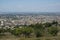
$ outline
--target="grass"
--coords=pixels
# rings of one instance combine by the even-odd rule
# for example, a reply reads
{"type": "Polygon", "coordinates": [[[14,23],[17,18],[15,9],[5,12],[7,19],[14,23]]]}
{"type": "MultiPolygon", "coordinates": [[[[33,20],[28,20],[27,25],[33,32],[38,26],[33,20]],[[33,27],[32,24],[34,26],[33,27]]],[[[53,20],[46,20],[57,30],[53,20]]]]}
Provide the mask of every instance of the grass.
{"type": "Polygon", "coordinates": [[[60,37],[46,37],[34,38],[27,38],[21,37],[23,38],[15,37],[9,37],[11,38],[7,37],[4,37],[0,38],[0,40],[60,40],[60,37]]]}
{"type": "Polygon", "coordinates": [[[60,40],[60,37],[41,37],[39,38],[20,38],[20,40],[60,40]]]}
{"type": "Polygon", "coordinates": [[[2,35],[4,36],[0,35],[0,40],[60,40],[60,36],[56,36],[50,37],[43,37],[35,38],[37,37],[29,38],[21,37],[17,37],[11,34],[5,34],[7,35],[2,35]]]}

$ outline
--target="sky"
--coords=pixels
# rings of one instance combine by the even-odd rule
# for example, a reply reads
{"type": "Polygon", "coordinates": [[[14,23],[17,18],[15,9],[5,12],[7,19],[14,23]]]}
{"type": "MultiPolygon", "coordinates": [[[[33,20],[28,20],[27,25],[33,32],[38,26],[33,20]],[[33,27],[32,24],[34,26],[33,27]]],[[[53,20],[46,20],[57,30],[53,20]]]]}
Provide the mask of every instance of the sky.
{"type": "Polygon", "coordinates": [[[60,0],[0,0],[0,12],[60,12],[60,0]]]}

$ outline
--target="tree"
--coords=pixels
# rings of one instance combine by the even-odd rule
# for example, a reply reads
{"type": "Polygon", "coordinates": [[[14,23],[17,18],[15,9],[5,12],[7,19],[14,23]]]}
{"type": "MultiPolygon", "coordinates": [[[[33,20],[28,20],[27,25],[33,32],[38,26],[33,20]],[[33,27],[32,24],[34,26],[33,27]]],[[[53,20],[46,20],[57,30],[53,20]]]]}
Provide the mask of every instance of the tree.
{"type": "Polygon", "coordinates": [[[34,30],[36,37],[40,37],[43,36],[44,29],[43,24],[39,23],[41,24],[38,23],[34,25],[34,28],[35,32],[34,30]]]}
{"type": "Polygon", "coordinates": [[[54,36],[56,36],[58,32],[58,29],[55,27],[52,27],[48,28],[48,33],[54,36]]]}
{"type": "Polygon", "coordinates": [[[23,32],[23,33],[25,36],[26,37],[30,37],[31,33],[35,32],[34,31],[34,29],[30,27],[24,27],[23,32]]]}
{"type": "Polygon", "coordinates": [[[42,31],[38,29],[36,29],[35,32],[36,37],[40,37],[43,36],[43,29],[42,31]]]}
{"type": "Polygon", "coordinates": [[[3,28],[0,28],[0,36],[3,36],[5,31],[3,28]]]}
{"type": "Polygon", "coordinates": [[[57,26],[58,24],[58,22],[57,21],[53,21],[52,24],[57,26]]]}
{"type": "Polygon", "coordinates": [[[11,33],[16,36],[20,36],[21,32],[22,34],[22,29],[18,28],[13,29],[15,30],[11,30],[11,33]]]}
{"type": "Polygon", "coordinates": [[[29,37],[32,32],[33,34],[33,28],[29,27],[24,27],[20,28],[16,28],[10,32],[16,36],[20,36],[22,33],[25,37],[29,37]]]}
{"type": "Polygon", "coordinates": [[[47,27],[51,27],[53,25],[51,23],[47,22],[43,24],[45,25],[43,26],[47,27]]]}

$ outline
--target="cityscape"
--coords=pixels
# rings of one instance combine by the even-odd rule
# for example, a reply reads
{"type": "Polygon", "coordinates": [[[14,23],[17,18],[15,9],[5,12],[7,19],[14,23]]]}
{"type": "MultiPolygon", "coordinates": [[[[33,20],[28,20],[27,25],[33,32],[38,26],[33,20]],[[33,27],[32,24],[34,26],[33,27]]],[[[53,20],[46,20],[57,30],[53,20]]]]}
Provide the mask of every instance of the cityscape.
{"type": "Polygon", "coordinates": [[[23,25],[29,25],[39,23],[43,22],[42,23],[50,22],[54,21],[54,20],[59,22],[60,24],[60,16],[58,15],[53,14],[56,16],[54,16],[50,15],[50,16],[46,13],[48,15],[44,15],[44,13],[42,14],[32,14],[34,15],[30,14],[26,15],[28,14],[23,15],[25,14],[17,14],[19,13],[15,14],[11,13],[13,14],[4,14],[6,15],[2,14],[0,16],[0,26],[4,26],[2,25],[6,26],[10,26],[23,25]]]}
{"type": "Polygon", "coordinates": [[[0,40],[60,40],[60,0],[0,0],[0,40]]]}

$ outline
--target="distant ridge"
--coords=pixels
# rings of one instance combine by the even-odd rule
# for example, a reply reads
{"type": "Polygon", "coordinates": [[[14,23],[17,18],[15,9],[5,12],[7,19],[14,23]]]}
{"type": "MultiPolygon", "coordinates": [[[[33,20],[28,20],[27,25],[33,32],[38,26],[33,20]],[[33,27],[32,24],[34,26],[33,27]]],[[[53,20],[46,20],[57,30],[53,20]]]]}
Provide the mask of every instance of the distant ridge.
{"type": "Polygon", "coordinates": [[[46,15],[51,16],[60,16],[60,12],[0,12],[0,15],[43,15],[48,16],[46,15]]]}

